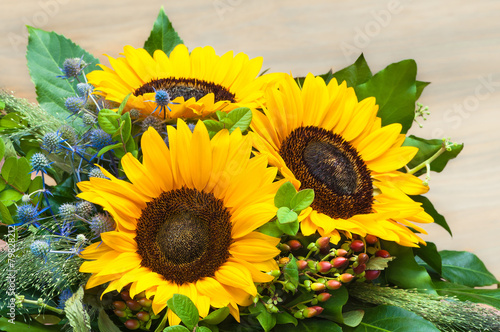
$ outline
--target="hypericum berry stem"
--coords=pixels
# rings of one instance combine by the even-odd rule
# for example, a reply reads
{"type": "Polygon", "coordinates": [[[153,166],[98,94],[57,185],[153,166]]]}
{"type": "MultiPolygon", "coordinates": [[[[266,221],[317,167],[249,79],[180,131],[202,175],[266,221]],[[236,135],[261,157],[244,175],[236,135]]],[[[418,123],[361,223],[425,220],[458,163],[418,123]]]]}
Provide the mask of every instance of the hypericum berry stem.
{"type": "Polygon", "coordinates": [[[405,167],[407,171],[407,173],[412,174],[414,174],[425,167],[427,169],[427,173],[426,180],[424,180],[424,184],[427,185],[430,179],[430,164],[446,151],[451,151],[452,147],[456,145],[456,143],[452,142],[451,142],[449,138],[441,140],[443,141],[441,148],[432,156],[431,157],[415,167],[411,169],[409,169],[406,165],[405,167]]]}

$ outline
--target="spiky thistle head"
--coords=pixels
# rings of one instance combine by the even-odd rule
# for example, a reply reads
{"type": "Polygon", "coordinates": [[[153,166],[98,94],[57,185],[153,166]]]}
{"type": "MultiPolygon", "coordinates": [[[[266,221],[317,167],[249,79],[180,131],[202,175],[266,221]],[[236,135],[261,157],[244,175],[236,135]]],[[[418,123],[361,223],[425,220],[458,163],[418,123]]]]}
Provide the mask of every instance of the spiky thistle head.
{"type": "Polygon", "coordinates": [[[100,129],[94,129],[90,131],[89,141],[89,145],[97,150],[100,150],[105,147],[112,144],[113,142],[111,135],[105,132],[104,130],[100,129]]]}
{"type": "Polygon", "coordinates": [[[43,153],[38,152],[33,154],[31,158],[31,162],[32,170],[35,172],[41,172],[46,173],[47,168],[49,168],[51,164],[51,163],[43,153]]]}
{"type": "Polygon", "coordinates": [[[90,227],[94,235],[97,237],[101,235],[101,233],[107,232],[111,231],[115,229],[115,223],[114,221],[109,215],[101,213],[97,213],[99,214],[94,215],[91,220],[90,227]]]}
{"type": "Polygon", "coordinates": [[[30,247],[31,251],[35,257],[41,258],[45,259],[50,250],[50,245],[48,241],[44,240],[36,240],[31,243],[30,247]]]}

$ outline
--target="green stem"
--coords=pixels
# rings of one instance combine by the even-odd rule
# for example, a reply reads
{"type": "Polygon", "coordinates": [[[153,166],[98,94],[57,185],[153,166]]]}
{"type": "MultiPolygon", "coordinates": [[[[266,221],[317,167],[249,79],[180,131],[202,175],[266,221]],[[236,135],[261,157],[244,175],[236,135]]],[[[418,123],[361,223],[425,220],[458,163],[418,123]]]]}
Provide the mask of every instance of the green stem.
{"type": "Polygon", "coordinates": [[[414,174],[425,167],[427,167],[442,154],[446,151],[447,151],[447,148],[444,142],[439,151],[438,151],[432,156],[428,159],[415,167],[409,170],[408,171],[409,174],[414,174]]]}
{"type": "Polygon", "coordinates": [[[39,306],[42,308],[47,309],[56,313],[60,315],[62,315],[64,314],[64,310],[53,307],[42,302],[41,303],[37,301],[23,299],[22,302],[23,303],[35,305],[39,306]]]}

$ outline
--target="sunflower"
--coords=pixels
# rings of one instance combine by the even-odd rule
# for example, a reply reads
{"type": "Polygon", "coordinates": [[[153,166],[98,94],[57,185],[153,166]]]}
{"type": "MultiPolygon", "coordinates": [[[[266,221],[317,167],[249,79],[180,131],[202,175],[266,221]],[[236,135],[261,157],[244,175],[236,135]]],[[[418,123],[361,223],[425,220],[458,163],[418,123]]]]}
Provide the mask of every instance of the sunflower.
{"type": "Polygon", "coordinates": [[[254,146],[260,154],[268,157],[271,165],[278,167],[283,176],[298,188],[310,188],[315,190],[315,201],[300,216],[302,233],[307,236],[317,231],[323,236],[329,236],[334,244],[340,240],[340,232],[350,237],[352,233],[364,236],[368,234],[406,246],[416,246],[424,242],[408,226],[419,232],[427,234],[414,223],[433,223],[432,217],[425,212],[419,203],[414,202],[408,195],[417,195],[427,192],[428,188],[415,176],[398,171],[417,154],[418,148],[402,146],[405,136],[401,132],[402,126],[398,123],[382,126],[377,114],[378,108],[373,97],[358,101],[353,89],[347,87],[345,82],[339,85],[333,78],[327,86],[323,79],[309,74],[301,89],[289,74],[265,92],[266,106],[262,112],[254,112],[251,128],[254,146]]]}
{"type": "MultiPolygon", "coordinates": [[[[228,306],[232,315],[239,321],[238,305],[247,306],[257,293],[255,283],[270,282],[274,277],[260,271],[270,271],[278,268],[274,257],[280,252],[276,247],[280,239],[254,231],[272,218],[277,213],[272,200],[280,184],[274,181],[277,171],[275,167],[267,167],[267,159],[262,156],[251,158],[251,140],[237,129],[230,134],[225,130],[221,131],[211,140],[204,124],[200,120],[192,133],[183,120],[178,120],[177,129],[168,125],[169,148],[155,130],[150,128],[143,134],[142,142],[143,159],[142,164],[129,153],[122,158],[122,165],[129,182],[118,179],[102,168],[102,172],[110,179],[94,178],[77,184],[81,191],[78,197],[100,205],[115,218],[116,230],[100,234],[102,242],[91,244],[80,254],[86,260],[79,271],[92,274],[85,287],[90,288],[109,282],[104,292],[119,291],[129,284],[131,297],[144,291],[149,299],[154,296],[152,306],[155,315],[163,310],[174,293],[187,295],[196,305],[202,317],[207,316],[210,306],[217,308],[228,306]]],[[[168,308],[167,315],[171,325],[178,324],[181,320],[168,308]]]]}
{"type": "Polygon", "coordinates": [[[226,53],[222,56],[217,56],[212,47],[196,48],[190,53],[185,45],[180,44],[167,56],[162,50],[155,50],[153,57],[144,49],[140,48],[136,49],[131,46],[124,46],[124,57],[115,58],[108,56],[112,69],[100,64],[101,70],[93,71],[87,75],[88,80],[95,88],[95,92],[114,102],[121,103],[127,95],[131,94],[127,104],[127,111],[133,108],[140,111],[143,116],[148,116],[158,108],[164,111],[163,116],[170,119],[179,117],[190,118],[194,117],[198,118],[206,116],[218,110],[222,110],[226,112],[238,107],[257,107],[259,102],[263,95],[262,88],[266,81],[276,74],[263,75],[257,78],[262,65],[262,58],[249,59],[247,55],[240,53],[233,57],[232,51],[226,53]]]}

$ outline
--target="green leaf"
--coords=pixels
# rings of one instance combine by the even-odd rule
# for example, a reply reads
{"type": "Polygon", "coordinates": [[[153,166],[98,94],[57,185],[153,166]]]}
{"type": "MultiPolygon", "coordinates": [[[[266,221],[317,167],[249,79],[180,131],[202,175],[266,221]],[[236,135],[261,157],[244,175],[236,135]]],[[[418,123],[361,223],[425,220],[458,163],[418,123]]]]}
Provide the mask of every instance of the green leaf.
{"type": "Polygon", "coordinates": [[[211,332],[211,329],[207,327],[203,326],[198,326],[197,328],[196,326],[195,332],[211,332]]]}
{"type": "Polygon", "coordinates": [[[15,187],[19,190],[23,192],[27,191],[31,182],[31,173],[32,168],[29,161],[24,157],[22,157],[17,160],[17,175],[13,183],[15,187]]]}
{"type": "Polygon", "coordinates": [[[282,224],[277,221],[276,222],[277,227],[284,233],[291,236],[295,236],[297,233],[299,229],[299,223],[298,219],[293,222],[282,224]]]}
{"type": "Polygon", "coordinates": [[[277,325],[273,331],[278,332],[341,332],[343,331],[341,327],[335,323],[331,321],[323,319],[309,318],[310,319],[299,320],[297,326],[283,325],[277,325]]]}
{"type": "Polygon", "coordinates": [[[224,307],[216,310],[212,312],[204,318],[203,317],[202,321],[208,324],[216,325],[223,321],[229,314],[229,309],[228,307],[224,307]]]}
{"type": "Polygon", "coordinates": [[[8,189],[1,192],[0,193],[0,202],[1,202],[7,207],[13,204],[18,201],[22,198],[22,194],[12,189],[8,189]]]}
{"type": "Polygon", "coordinates": [[[0,214],[2,222],[6,224],[13,224],[14,222],[14,221],[9,211],[5,205],[1,202],[0,203],[0,214]]]}
{"type": "Polygon", "coordinates": [[[312,189],[304,189],[295,194],[293,198],[291,199],[290,204],[291,209],[292,209],[298,213],[306,208],[313,202],[314,198],[314,190],[312,189]]]}
{"type": "Polygon", "coordinates": [[[423,245],[419,248],[414,248],[413,250],[415,255],[419,257],[432,268],[436,272],[441,275],[442,273],[442,266],[441,257],[439,253],[435,244],[431,242],[427,242],[426,246],[423,245]]]}
{"type": "Polygon", "coordinates": [[[442,259],[442,277],[452,282],[471,287],[479,287],[486,286],[498,283],[498,281],[493,274],[488,271],[484,264],[475,254],[464,251],[456,251],[444,250],[439,252],[442,259]]]}
{"type": "Polygon", "coordinates": [[[284,269],[284,273],[285,281],[289,282],[290,283],[296,288],[298,287],[299,281],[299,275],[297,263],[296,259],[291,253],[289,256],[289,262],[285,265],[284,269]]]}
{"type": "Polygon", "coordinates": [[[233,125],[229,128],[229,132],[232,133],[236,128],[240,128],[241,132],[243,132],[248,129],[249,126],[252,120],[252,111],[247,107],[240,107],[242,108],[238,108],[234,109],[228,113],[227,117],[231,120],[232,124],[233,125]]]}
{"type": "Polygon", "coordinates": [[[45,326],[57,325],[61,320],[58,316],[46,314],[42,315],[36,314],[32,314],[31,317],[33,319],[41,324],[45,326]]]}
{"type": "Polygon", "coordinates": [[[445,229],[452,236],[452,232],[445,219],[441,214],[439,214],[430,201],[427,197],[419,195],[420,196],[410,196],[414,201],[422,203],[422,206],[427,213],[433,217],[435,223],[439,225],[445,229]]]}
{"type": "Polygon", "coordinates": [[[394,257],[385,258],[381,257],[373,257],[367,262],[366,266],[366,270],[383,270],[388,267],[388,263],[396,258],[394,257]]]}
{"type": "Polygon", "coordinates": [[[416,99],[417,101],[420,97],[425,87],[427,87],[430,83],[431,82],[427,82],[419,81],[417,79],[416,84],[416,99]]]}
{"type": "Polygon", "coordinates": [[[0,136],[0,160],[3,159],[5,151],[5,144],[2,138],[0,136]]]}
{"type": "Polygon", "coordinates": [[[468,301],[476,303],[483,303],[494,307],[500,309],[500,288],[492,289],[479,289],[471,288],[466,286],[448,282],[442,281],[434,281],[435,288],[439,295],[444,296],[454,296],[463,301],[468,301]]]}
{"type": "Polygon", "coordinates": [[[328,84],[334,76],[333,71],[330,69],[327,73],[326,73],[318,76],[322,78],[325,82],[325,84],[328,84]]]}
{"type": "Polygon", "coordinates": [[[401,246],[393,242],[382,241],[382,247],[388,251],[391,255],[396,257],[395,261],[390,262],[389,266],[385,271],[386,280],[402,288],[416,288],[420,291],[432,294],[438,294],[434,291],[431,279],[425,268],[419,265],[416,261],[411,248],[401,246]]]}
{"type": "Polygon", "coordinates": [[[168,300],[167,303],[168,308],[172,310],[182,321],[188,328],[188,329],[193,330],[194,326],[198,324],[199,318],[199,313],[196,307],[189,297],[181,294],[174,294],[173,297],[168,300]]]}
{"type": "Polygon", "coordinates": [[[121,103],[117,111],[118,114],[122,115],[124,109],[132,93],[128,93],[130,94],[127,94],[123,101],[121,103]]]}
{"type": "Polygon", "coordinates": [[[209,134],[210,138],[213,138],[220,130],[224,129],[224,124],[221,123],[221,122],[214,120],[204,120],[203,122],[205,125],[209,134]]]}
{"type": "Polygon", "coordinates": [[[97,69],[98,59],[94,57],[70,40],[61,35],[28,26],[29,38],[27,52],[28,67],[31,77],[35,85],[37,94],[37,99],[41,107],[45,109],[48,113],[60,120],[65,120],[71,113],[65,108],[65,98],[77,95],[76,85],[78,81],[70,82],[57,76],[62,74],[60,67],[62,67],[64,60],[68,58],[82,58],[88,65],[86,71],[97,69]]]}
{"type": "Polygon", "coordinates": [[[69,321],[69,323],[75,332],[91,332],[90,317],[85,309],[82,301],[83,301],[84,292],[83,287],[80,287],[77,292],[74,293],[65,303],[64,311],[69,321]]]}
{"type": "Polygon", "coordinates": [[[127,112],[121,116],[121,123],[120,130],[121,136],[120,141],[123,140],[123,142],[127,142],[131,137],[132,124],[131,122],[130,113],[127,112]]]}
{"type": "Polygon", "coordinates": [[[250,313],[258,315],[256,317],[259,322],[264,330],[265,332],[271,331],[271,330],[276,324],[276,317],[272,314],[268,312],[266,308],[262,302],[256,302],[258,303],[254,306],[252,305],[248,307],[250,312],[250,313]]]}
{"type": "MultiPolygon", "coordinates": [[[[413,159],[408,163],[408,167],[411,169],[419,165],[427,160],[434,155],[441,149],[443,142],[441,139],[433,139],[429,140],[411,135],[406,137],[403,146],[414,146],[420,149],[419,150],[413,159]]],[[[447,164],[449,160],[456,158],[457,156],[462,150],[464,146],[463,144],[457,144],[451,147],[451,151],[446,151],[430,163],[430,170],[437,172],[441,172],[447,164]]],[[[418,171],[413,175],[418,176],[426,172],[425,167],[421,170],[418,171]]]]}
{"type": "Polygon", "coordinates": [[[337,79],[338,85],[345,81],[348,87],[355,87],[368,81],[372,76],[371,71],[362,53],[358,58],[355,63],[334,73],[333,76],[337,79]]]}
{"type": "Polygon", "coordinates": [[[25,323],[21,321],[14,321],[14,324],[10,322],[7,317],[0,317],[0,331],[17,332],[45,332],[56,331],[61,332],[61,325],[55,325],[51,326],[43,325],[35,321],[29,323],[25,323]]]}
{"type": "Polygon", "coordinates": [[[276,314],[275,315],[277,324],[292,324],[296,327],[298,323],[297,319],[287,312],[285,311],[283,311],[276,314]]]}
{"type": "Polygon", "coordinates": [[[278,222],[281,224],[285,224],[292,223],[298,220],[298,214],[287,207],[282,207],[278,209],[277,214],[278,222]]]}
{"type": "Polygon", "coordinates": [[[109,145],[103,148],[98,152],[97,156],[99,157],[103,155],[105,153],[111,150],[120,148],[122,147],[122,143],[115,143],[117,144],[109,145]]]}
{"type": "Polygon", "coordinates": [[[113,322],[109,317],[105,311],[106,310],[100,309],[98,319],[98,327],[100,332],[119,332],[121,331],[113,322]]]}
{"type": "Polygon", "coordinates": [[[179,44],[183,44],[183,41],[178,35],[164,11],[162,6],[156,20],[154,23],[153,28],[148,39],[147,40],[144,45],[144,49],[151,55],[153,55],[155,50],[161,50],[169,55],[172,50],[179,44]]]}
{"type": "Polygon", "coordinates": [[[353,329],[347,329],[344,331],[363,332],[389,332],[393,331],[402,332],[439,332],[439,330],[430,322],[414,313],[395,306],[390,306],[382,305],[374,308],[369,308],[365,310],[365,314],[362,321],[359,326],[353,329]]]}
{"type": "Polygon", "coordinates": [[[0,100],[0,110],[4,110],[6,105],[5,106],[5,102],[2,100],[0,100]]]}
{"type": "Polygon", "coordinates": [[[347,289],[344,286],[336,290],[329,292],[333,295],[329,300],[322,304],[324,309],[322,313],[321,312],[321,317],[334,321],[338,323],[343,323],[344,319],[342,314],[342,310],[343,306],[347,303],[349,297],[347,289]]]}
{"type": "Polygon", "coordinates": [[[277,192],[275,196],[274,201],[275,206],[279,208],[282,207],[286,207],[291,208],[291,204],[290,204],[292,199],[296,194],[297,192],[295,188],[291,182],[285,182],[285,183],[281,185],[277,192]]]}
{"type": "Polygon", "coordinates": [[[364,316],[364,312],[365,311],[357,309],[359,310],[354,310],[342,313],[343,319],[343,323],[348,326],[353,327],[354,327],[358,326],[361,322],[364,316]]]}
{"type": "Polygon", "coordinates": [[[280,237],[283,235],[283,231],[276,225],[280,223],[274,222],[267,222],[267,223],[260,227],[259,230],[262,233],[271,236],[276,237],[280,237]]]}
{"type": "Polygon", "coordinates": [[[5,161],[1,169],[1,174],[5,181],[10,184],[14,182],[16,178],[17,174],[17,157],[10,157],[5,160],[5,161]]]}
{"type": "Polygon", "coordinates": [[[394,123],[400,123],[402,126],[402,133],[406,133],[413,123],[415,109],[416,95],[416,79],[417,67],[415,61],[410,59],[391,64],[373,76],[366,82],[355,87],[356,94],[359,100],[374,96],[379,107],[377,116],[381,118],[383,126],[394,123]]]}
{"type": "Polygon", "coordinates": [[[111,135],[112,135],[119,129],[120,125],[120,115],[114,111],[109,109],[103,109],[99,112],[98,117],[98,123],[102,130],[111,135]]]}
{"type": "Polygon", "coordinates": [[[189,332],[191,331],[187,328],[183,326],[179,325],[174,325],[176,326],[171,326],[167,327],[162,331],[164,332],[189,332]]]}

